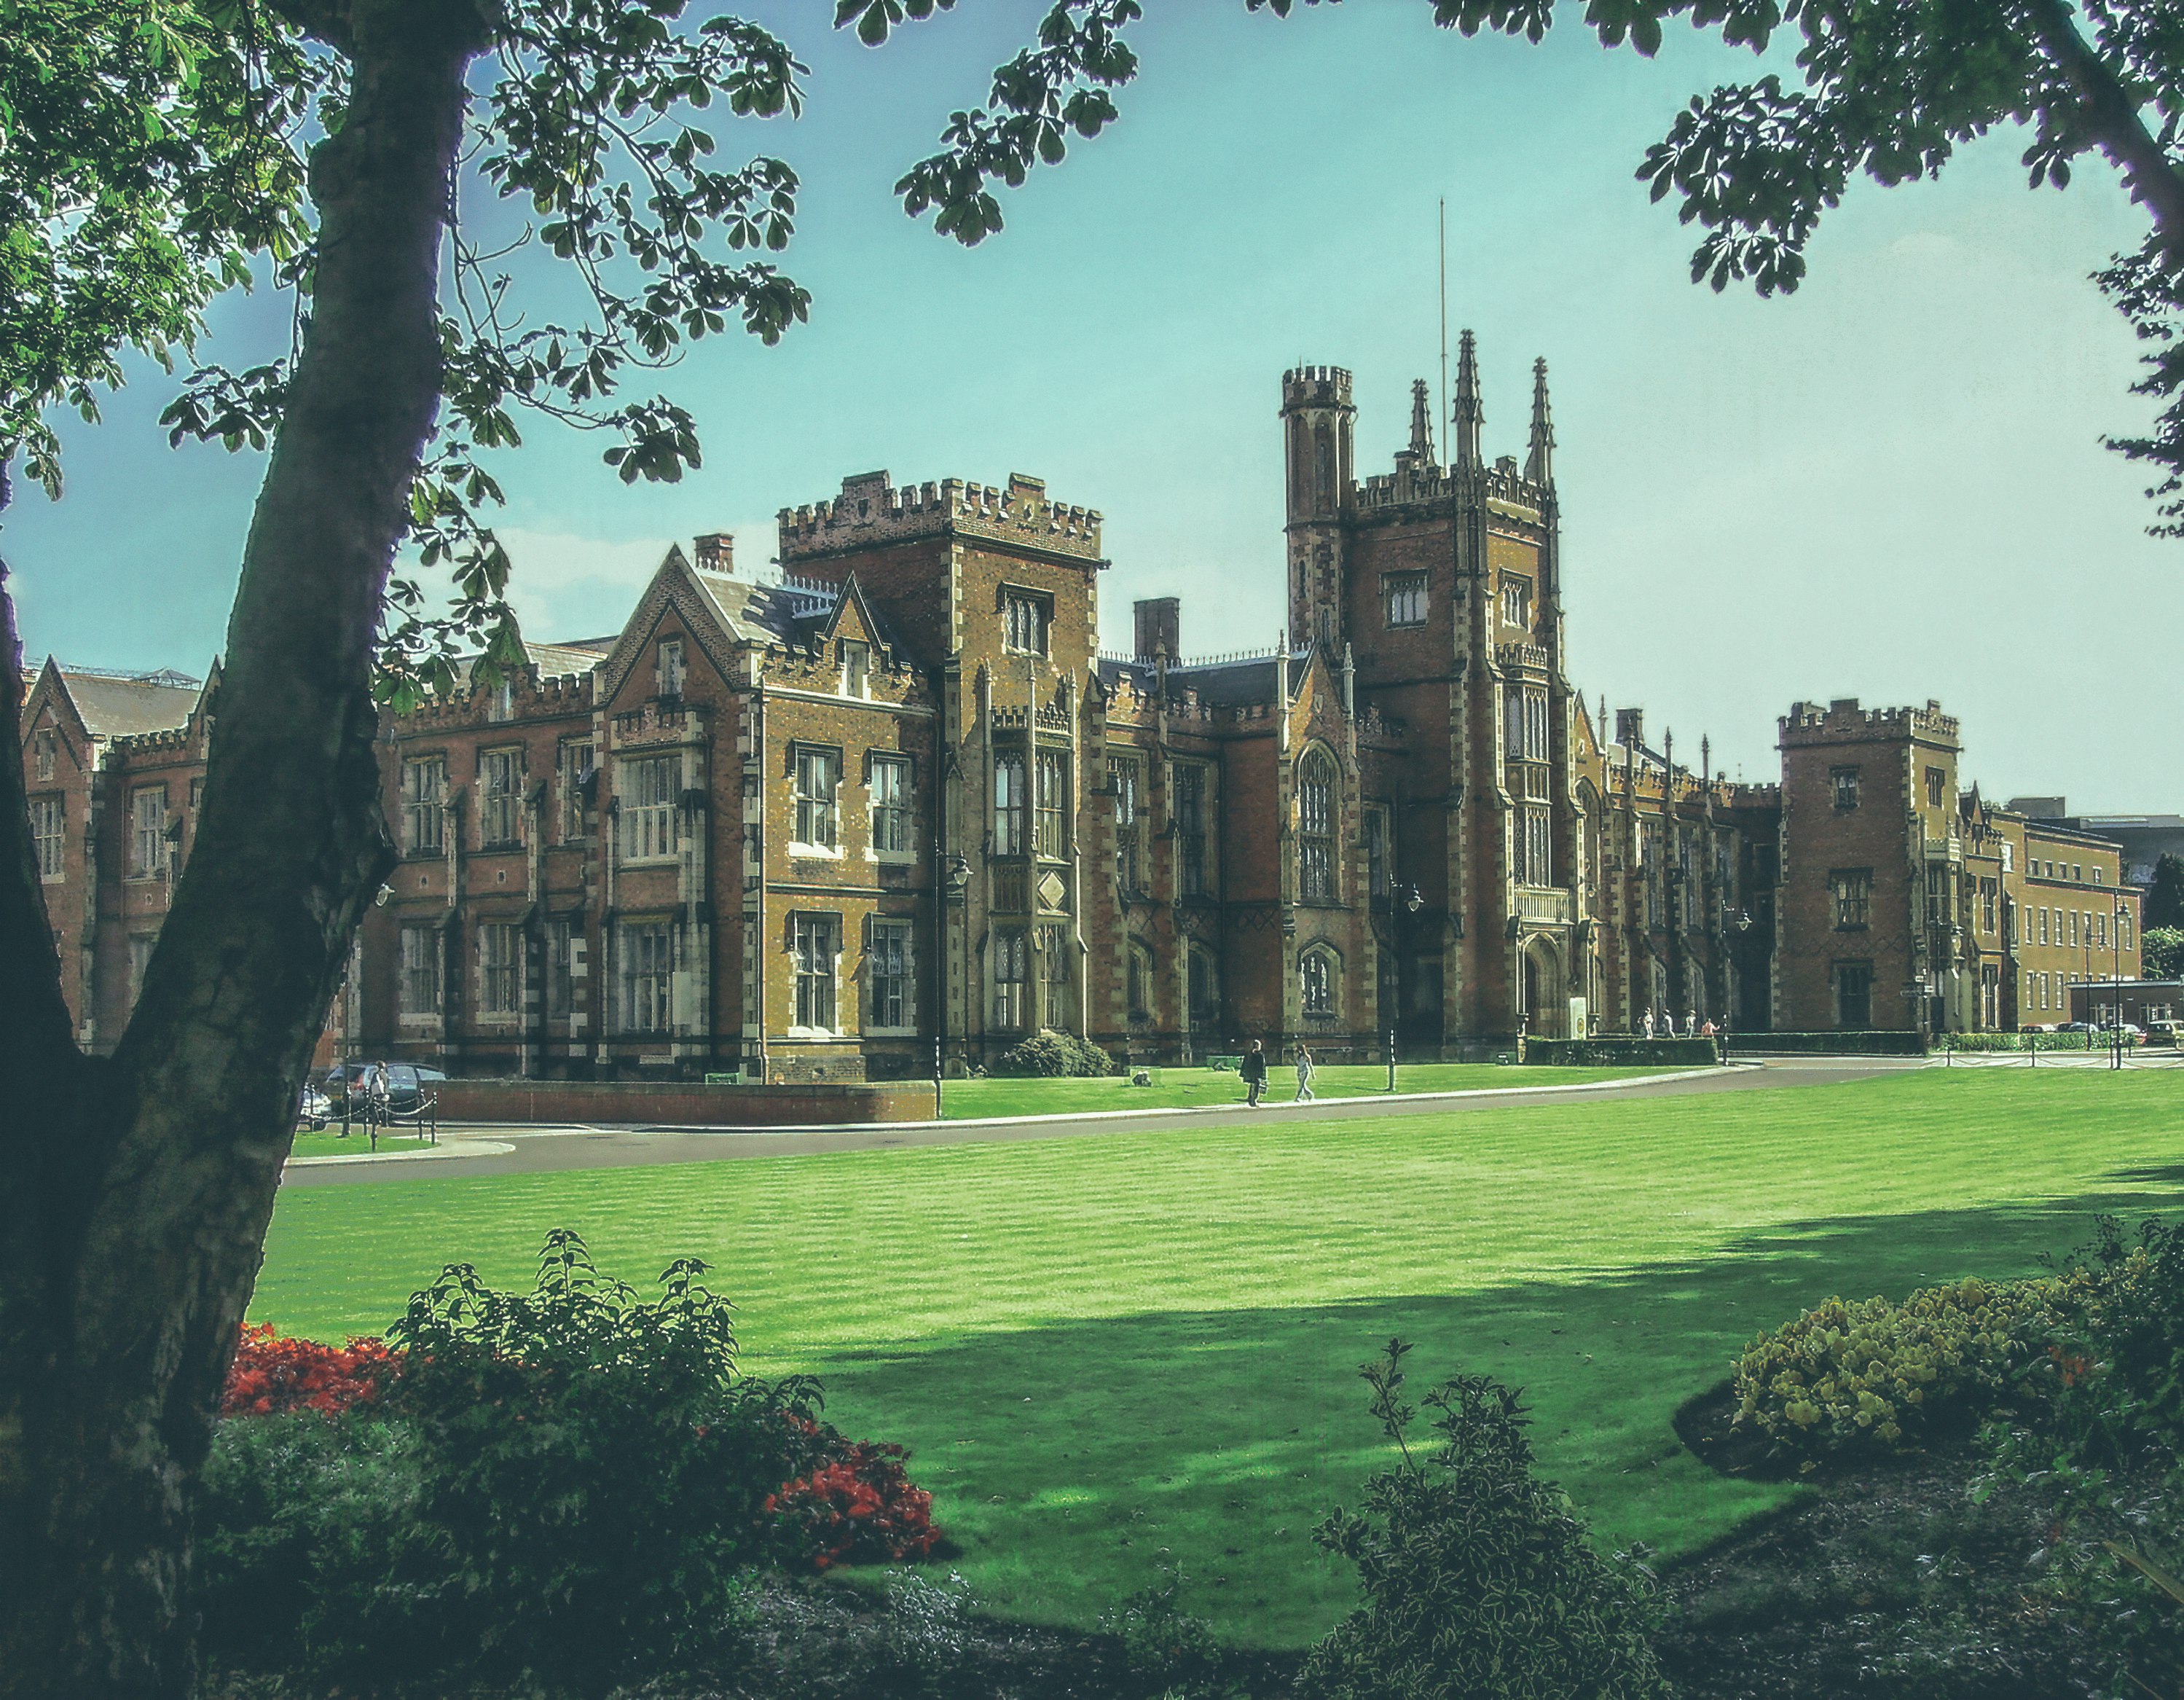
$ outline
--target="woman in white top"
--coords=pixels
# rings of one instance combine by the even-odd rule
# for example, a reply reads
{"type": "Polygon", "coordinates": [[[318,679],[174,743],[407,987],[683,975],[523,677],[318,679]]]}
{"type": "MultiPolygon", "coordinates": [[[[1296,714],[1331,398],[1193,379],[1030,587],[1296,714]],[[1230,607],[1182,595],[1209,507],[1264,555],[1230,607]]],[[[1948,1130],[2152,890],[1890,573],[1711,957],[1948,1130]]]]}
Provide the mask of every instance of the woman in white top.
{"type": "Polygon", "coordinates": [[[1313,1101],[1315,1097],[1312,1084],[1316,1071],[1316,1066],[1306,1047],[1301,1043],[1295,1049],[1295,1063],[1296,1083],[1295,1101],[1313,1101]]]}

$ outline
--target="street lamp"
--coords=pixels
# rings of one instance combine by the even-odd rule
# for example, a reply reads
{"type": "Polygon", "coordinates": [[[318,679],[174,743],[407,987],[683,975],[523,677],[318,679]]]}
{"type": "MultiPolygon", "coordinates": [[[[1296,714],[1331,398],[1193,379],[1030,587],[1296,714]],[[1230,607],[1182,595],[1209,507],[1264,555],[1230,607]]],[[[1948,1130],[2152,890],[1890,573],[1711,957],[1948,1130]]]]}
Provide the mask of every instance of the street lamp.
{"type": "MultiPolygon", "coordinates": [[[[1398,914],[1412,922],[1424,906],[1424,897],[1415,883],[1401,883],[1390,889],[1390,941],[1397,950],[1399,970],[1397,978],[1398,998],[1400,1001],[1401,934],[1395,918],[1398,914]]],[[[1398,1011],[1387,1011],[1387,1090],[1393,1093],[1396,1085],[1396,1020],[1398,1011]]]]}
{"type": "Polygon", "coordinates": [[[947,908],[950,902],[961,900],[970,882],[970,866],[967,858],[956,855],[940,856],[941,892],[936,907],[934,984],[935,1037],[933,1041],[933,1076],[935,1095],[935,1120],[942,1118],[944,1068],[947,908]]]}

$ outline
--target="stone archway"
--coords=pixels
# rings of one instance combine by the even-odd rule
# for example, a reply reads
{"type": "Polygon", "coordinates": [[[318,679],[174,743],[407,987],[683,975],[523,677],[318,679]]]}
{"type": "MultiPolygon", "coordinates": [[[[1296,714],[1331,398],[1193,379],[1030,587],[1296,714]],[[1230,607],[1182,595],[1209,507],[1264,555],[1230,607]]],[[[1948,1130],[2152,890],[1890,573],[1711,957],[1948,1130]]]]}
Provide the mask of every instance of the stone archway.
{"type": "Polygon", "coordinates": [[[1522,988],[1521,1009],[1527,1034],[1543,1038],[1565,1037],[1568,1015],[1568,999],[1561,955],[1550,937],[1541,934],[1534,936],[1521,952],[1522,988]]]}

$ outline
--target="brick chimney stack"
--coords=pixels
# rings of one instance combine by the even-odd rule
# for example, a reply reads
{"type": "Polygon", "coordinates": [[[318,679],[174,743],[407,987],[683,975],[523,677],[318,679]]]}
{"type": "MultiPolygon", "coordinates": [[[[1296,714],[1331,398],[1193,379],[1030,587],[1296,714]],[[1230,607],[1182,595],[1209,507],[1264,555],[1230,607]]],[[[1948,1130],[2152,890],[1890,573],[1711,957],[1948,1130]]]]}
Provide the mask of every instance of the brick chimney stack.
{"type": "Polygon", "coordinates": [[[1179,654],[1179,599],[1168,597],[1134,602],[1134,656],[1137,659],[1150,659],[1156,654],[1164,654],[1173,661],[1179,654]]]}
{"type": "Polygon", "coordinates": [[[733,572],[733,535],[724,532],[698,534],[694,539],[696,568],[699,571],[718,576],[730,576],[733,572]]]}

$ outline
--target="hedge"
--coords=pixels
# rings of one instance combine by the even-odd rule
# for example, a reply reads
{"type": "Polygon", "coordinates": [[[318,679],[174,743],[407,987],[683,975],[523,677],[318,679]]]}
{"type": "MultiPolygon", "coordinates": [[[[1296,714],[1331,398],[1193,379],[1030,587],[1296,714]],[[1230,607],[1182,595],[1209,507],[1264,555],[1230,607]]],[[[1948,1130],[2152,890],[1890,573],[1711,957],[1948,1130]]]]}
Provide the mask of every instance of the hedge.
{"type": "Polygon", "coordinates": [[[1717,1040],[1707,1037],[1645,1039],[1641,1037],[1610,1036],[1580,1040],[1527,1038],[1523,1047],[1523,1061],[1529,1065],[1588,1067],[1635,1065],[1643,1066],[1708,1066],[1719,1062],[1717,1040]]]}
{"type": "Polygon", "coordinates": [[[1741,1032],[1731,1036],[1730,1042],[1735,1051],[1770,1052],[1923,1056],[1929,1046],[1925,1036],[1914,1029],[1845,1030],[1817,1033],[1741,1032]]]}

